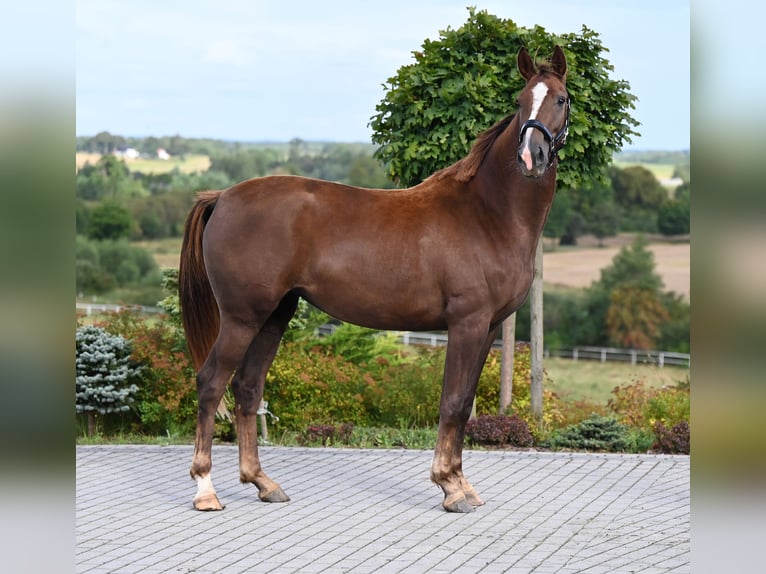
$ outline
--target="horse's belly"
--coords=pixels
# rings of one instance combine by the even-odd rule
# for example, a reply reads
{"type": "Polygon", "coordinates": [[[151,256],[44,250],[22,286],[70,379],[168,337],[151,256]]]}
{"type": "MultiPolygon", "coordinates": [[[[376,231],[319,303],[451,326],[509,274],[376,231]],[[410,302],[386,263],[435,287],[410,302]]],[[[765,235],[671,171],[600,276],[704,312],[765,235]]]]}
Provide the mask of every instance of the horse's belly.
{"type": "Polygon", "coordinates": [[[381,285],[362,280],[348,281],[334,279],[321,284],[298,289],[302,296],[314,305],[339,320],[375,329],[386,330],[429,330],[445,328],[443,303],[434,290],[412,288],[412,285],[386,283],[381,285]]]}

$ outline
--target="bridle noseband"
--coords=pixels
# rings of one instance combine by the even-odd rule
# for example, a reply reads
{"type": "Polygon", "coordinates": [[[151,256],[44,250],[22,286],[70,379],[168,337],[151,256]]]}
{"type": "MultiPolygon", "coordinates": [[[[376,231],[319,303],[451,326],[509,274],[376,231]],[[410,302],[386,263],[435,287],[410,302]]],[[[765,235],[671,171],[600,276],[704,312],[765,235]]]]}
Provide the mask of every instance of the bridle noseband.
{"type": "Polygon", "coordinates": [[[565,122],[562,128],[554,137],[549,130],[543,123],[536,119],[530,119],[523,123],[519,132],[519,145],[521,145],[526,130],[530,128],[535,128],[541,131],[544,137],[547,141],[549,145],[549,154],[548,167],[550,167],[557,156],[558,151],[564,146],[568,133],[570,110],[570,99],[567,95],[565,122]]]}

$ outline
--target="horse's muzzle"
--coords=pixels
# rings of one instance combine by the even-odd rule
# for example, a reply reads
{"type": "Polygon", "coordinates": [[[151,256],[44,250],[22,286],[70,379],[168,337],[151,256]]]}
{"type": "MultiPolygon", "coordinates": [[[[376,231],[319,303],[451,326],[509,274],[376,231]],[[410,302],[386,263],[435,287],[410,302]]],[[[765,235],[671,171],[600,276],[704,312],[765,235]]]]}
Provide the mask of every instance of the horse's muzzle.
{"type": "Polygon", "coordinates": [[[549,165],[549,159],[548,152],[545,147],[536,143],[530,142],[530,146],[521,146],[518,151],[517,158],[522,174],[526,177],[539,178],[544,175],[549,165]]]}

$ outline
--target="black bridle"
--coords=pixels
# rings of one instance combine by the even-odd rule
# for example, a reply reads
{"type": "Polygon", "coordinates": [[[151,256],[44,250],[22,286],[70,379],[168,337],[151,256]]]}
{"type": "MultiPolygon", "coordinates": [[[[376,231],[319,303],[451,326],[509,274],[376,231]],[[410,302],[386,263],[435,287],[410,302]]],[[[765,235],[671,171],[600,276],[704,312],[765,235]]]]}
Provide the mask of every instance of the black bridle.
{"type": "Polygon", "coordinates": [[[549,155],[548,166],[549,168],[557,156],[558,151],[564,146],[568,133],[570,110],[570,99],[567,95],[565,122],[562,128],[554,137],[549,130],[543,123],[536,119],[530,119],[523,123],[520,129],[519,136],[519,145],[521,145],[526,129],[535,128],[541,131],[544,137],[547,141],[549,145],[549,155]]]}

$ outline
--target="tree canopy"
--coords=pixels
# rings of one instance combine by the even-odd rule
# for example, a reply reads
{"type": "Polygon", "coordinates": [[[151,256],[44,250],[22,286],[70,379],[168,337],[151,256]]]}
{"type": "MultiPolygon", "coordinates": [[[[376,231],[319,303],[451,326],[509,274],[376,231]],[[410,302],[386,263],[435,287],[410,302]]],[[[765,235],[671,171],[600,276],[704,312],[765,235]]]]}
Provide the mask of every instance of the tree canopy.
{"type": "Polygon", "coordinates": [[[633,128],[639,123],[629,115],[636,97],[630,93],[628,82],[610,78],[613,66],[601,55],[608,50],[602,45],[597,33],[584,26],[579,34],[553,35],[538,25],[531,29],[517,26],[511,19],[501,19],[486,12],[469,8],[469,20],[457,30],[449,28],[440,32],[439,40],[425,40],[421,50],[413,52],[415,62],[402,67],[384,85],[386,93],[370,122],[373,142],[380,145],[375,156],[385,164],[389,176],[405,185],[414,185],[438,170],[466,156],[475,136],[515,110],[515,98],[524,85],[524,80],[517,69],[516,58],[520,47],[525,46],[531,54],[546,57],[551,54],[555,45],[561,45],[567,58],[567,85],[572,104],[568,142],[558,154],[562,160],[558,172],[558,184],[570,188],[585,180],[606,178],[605,170],[615,153],[637,133],[633,128]]]}

